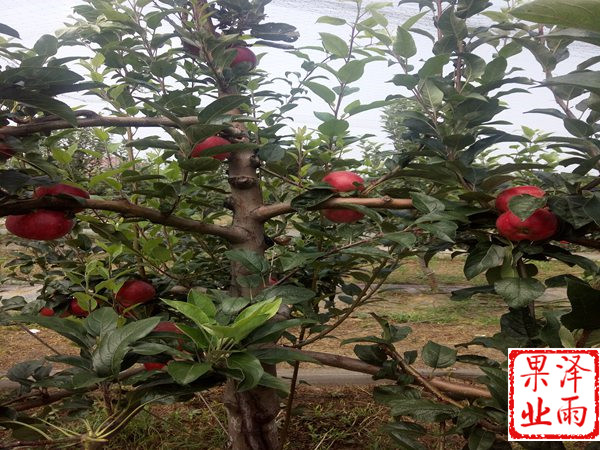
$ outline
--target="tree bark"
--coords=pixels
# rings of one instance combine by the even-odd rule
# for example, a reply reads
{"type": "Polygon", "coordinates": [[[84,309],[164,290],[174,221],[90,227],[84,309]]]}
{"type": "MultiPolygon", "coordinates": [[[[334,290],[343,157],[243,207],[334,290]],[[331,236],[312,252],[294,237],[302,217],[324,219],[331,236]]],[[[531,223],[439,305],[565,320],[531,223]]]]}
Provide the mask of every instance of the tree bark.
{"type": "MultiPolygon", "coordinates": [[[[224,401],[228,417],[228,430],[231,450],[279,450],[281,446],[276,421],[280,408],[279,398],[275,390],[261,387],[237,393],[235,381],[231,380],[225,386],[224,401]]],[[[229,161],[228,181],[231,187],[231,204],[233,211],[233,228],[243,230],[247,237],[243,241],[231,243],[232,249],[244,249],[263,255],[266,248],[264,236],[264,224],[250,213],[263,205],[263,201],[257,172],[260,162],[254,151],[233,152],[229,161]]],[[[240,278],[249,274],[248,270],[238,263],[232,261],[231,272],[231,293],[235,296],[252,297],[263,288],[253,289],[239,283],[240,278]]],[[[265,371],[276,377],[276,366],[264,366],[265,371]]]]}

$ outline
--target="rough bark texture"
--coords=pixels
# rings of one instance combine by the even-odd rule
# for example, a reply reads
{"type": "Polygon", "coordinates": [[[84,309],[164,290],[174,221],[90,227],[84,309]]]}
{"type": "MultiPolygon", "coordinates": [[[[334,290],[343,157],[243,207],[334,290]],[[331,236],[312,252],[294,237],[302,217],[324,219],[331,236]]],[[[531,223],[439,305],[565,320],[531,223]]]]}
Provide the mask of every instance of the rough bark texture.
{"type": "Polygon", "coordinates": [[[279,399],[275,392],[271,389],[259,387],[243,392],[237,392],[234,382],[230,380],[226,385],[223,399],[228,415],[228,431],[230,439],[230,449],[235,450],[280,450],[279,432],[277,428],[276,419],[280,408],[279,399]]]}
{"type": "MultiPolygon", "coordinates": [[[[278,450],[280,446],[279,436],[276,421],[280,408],[279,398],[275,390],[259,387],[243,392],[237,392],[233,381],[229,381],[225,387],[224,402],[227,411],[230,448],[234,450],[278,450]]],[[[231,154],[229,165],[228,180],[231,187],[231,206],[233,210],[233,227],[245,231],[247,238],[240,242],[232,244],[232,248],[249,250],[262,255],[266,249],[263,222],[252,216],[251,212],[263,205],[257,170],[260,162],[253,151],[244,151],[231,154]]],[[[256,291],[239,285],[239,277],[247,275],[248,271],[235,261],[232,265],[232,294],[240,296],[252,296],[256,291]]],[[[265,371],[276,376],[276,366],[265,366],[265,371]]]]}

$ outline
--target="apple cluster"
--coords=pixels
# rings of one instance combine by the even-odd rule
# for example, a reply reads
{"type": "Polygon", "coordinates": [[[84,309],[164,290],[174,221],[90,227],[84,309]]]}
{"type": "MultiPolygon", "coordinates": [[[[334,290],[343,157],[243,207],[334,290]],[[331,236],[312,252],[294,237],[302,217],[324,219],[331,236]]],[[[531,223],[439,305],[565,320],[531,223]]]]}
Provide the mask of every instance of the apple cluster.
{"type": "Polygon", "coordinates": [[[546,208],[538,208],[527,219],[523,220],[509,210],[509,202],[511,198],[520,195],[529,195],[534,197],[541,198],[545,196],[545,191],[536,186],[519,186],[506,189],[496,197],[495,207],[501,213],[496,222],[496,226],[500,234],[509,240],[517,242],[525,240],[534,241],[540,241],[545,240],[553,236],[557,231],[559,222],[557,216],[546,208]]]}

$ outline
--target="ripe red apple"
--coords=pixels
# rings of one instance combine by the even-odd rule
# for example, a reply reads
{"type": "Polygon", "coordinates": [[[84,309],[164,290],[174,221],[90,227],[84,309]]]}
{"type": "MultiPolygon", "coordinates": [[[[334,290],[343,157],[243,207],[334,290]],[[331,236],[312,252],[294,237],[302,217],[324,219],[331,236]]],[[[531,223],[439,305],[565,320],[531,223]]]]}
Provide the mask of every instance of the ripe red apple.
{"type": "Polygon", "coordinates": [[[15,153],[13,149],[7,144],[4,141],[0,140],[0,162],[4,162],[11,158],[15,153]]]}
{"type": "MultiPolygon", "coordinates": [[[[212,136],[208,138],[195,145],[190,155],[192,157],[200,157],[202,152],[210,148],[231,144],[231,142],[221,137],[217,136],[212,136]]],[[[230,156],[229,152],[213,155],[211,156],[214,158],[223,161],[230,156]]]]}
{"type": "MultiPolygon", "coordinates": [[[[42,186],[35,189],[33,196],[35,198],[39,198],[43,197],[47,195],[53,195],[66,194],[70,195],[84,198],[89,199],[91,195],[86,191],[77,187],[61,183],[52,185],[42,186]]],[[[75,209],[74,212],[79,212],[84,209],[75,209]]]]}
{"type": "Polygon", "coordinates": [[[147,302],[153,299],[156,293],[155,289],[151,284],[141,280],[131,279],[124,283],[116,295],[116,301],[123,307],[128,308],[134,305],[147,302]]]}
{"type": "Polygon", "coordinates": [[[348,209],[323,209],[323,215],[328,219],[333,222],[340,223],[353,223],[363,218],[364,214],[357,211],[352,210],[348,209]]]}
{"type": "Polygon", "coordinates": [[[54,316],[55,313],[53,309],[51,308],[46,307],[42,307],[39,312],[40,314],[40,315],[49,317],[54,316]]]}
{"type": "Polygon", "coordinates": [[[357,189],[361,191],[364,190],[364,180],[358,175],[352,172],[348,171],[334,171],[325,176],[322,181],[323,181],[329,184],[338,192],[348,192],[353,191],[357,189]],[[358,186],[354,184],[357,182],[358,186]]]}
{"type": "Polygon", "coordinates": [[[175,325],[175,323],[168,321],[160,321],[155,327],[152,331],[155,332],[169,332],[173,333],[182,334],[184,333],[175,325]]]}
{"type": "Polygon", "coordinates": [[[78,299],[73,298],[70,303],[69,309],[72,314],[77,317],[85,317],[89,315],[89,312],[83,309],[79,304],[77,300],[78,299]]]}
{"type": "Polygon", "coordinates": [[[74,224],[73,220],[67,218],[64,212],[47,210],[38,210],[24,215],[16,215],[8,216],[5,224],[8,231],[15,235],[26,239],[39,240],[53,240],[65,236],[72,228],[74,224]]]}
{"type": "Polygon", "coordinates": [[[159,362],[146,362],[144,363],[143,364],[145,371],[162,370],[167,365],[159,362]]]}
{"type": "MultiPolygon", "coordinates": [[[[364,190],[364,180],[358,175],[349,171],[336,171],[330,173],[323,178],[323,181],[329,184],[338,192],[350,192],[358,189],[360,191],[364,190]]],[[[365,214],[349,209],[326,209],[322,211],[326,218],[333,222],[340,223],[353,223],[363,218],[365,214]]]]}
{"type": "Polygon", "coordinates": [[[250,69],[252,69],[256,66],[257,62],[256,56],[249,48],[244,46],[234,47],[236,54],[230,65],[232,68],[237,66],[240,64],[245,63],[249,65],[250,69]]]}
{"type": "Polygon", "coordinates": [[[510,199],[516,196],[525,194],[540,198],[545,196],[545,191],[538,187],[529,185],[527,186],[523,186],[513,187],[505,190],[498,195],[496,199],[495,206],[498,211],[503,212],[509,211],[509,206],[508,206],[510,199]]]}
{"type": "Polygon", "coordinates": [[[500,234],[512,241],[519,241],[523,240],[538,241],[548,239],[556,233],[558,226],[558,220],[556,216],[547,209],[537,209],[528,219],[522,220],[512,212],[508,211],[500,215],[496,222],[496,226],[500,234]]]}

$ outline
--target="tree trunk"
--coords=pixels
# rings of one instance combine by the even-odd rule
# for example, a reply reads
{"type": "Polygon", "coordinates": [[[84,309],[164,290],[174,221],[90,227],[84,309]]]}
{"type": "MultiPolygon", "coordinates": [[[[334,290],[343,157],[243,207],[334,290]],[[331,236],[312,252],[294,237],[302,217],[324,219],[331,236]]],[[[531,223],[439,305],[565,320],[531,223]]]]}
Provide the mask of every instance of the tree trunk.
{"type": "Polygon", "coordinates": [[[224,396],[224,404],[227,410],[228,420],[229,445],[232,450],[280,450],[279,434],[276,423],[276,418],[280,409],[279,398],[274,390],[260,387],[244,392],[237,392],[235,382],[231,380],[226,384],[224,396]]]}
{"type": "MultiPolygon", "coordinates": [[[[224,403],[227,411],[230,448],[234,450],[280,450],[280,443],[276,420],[280,407],[279,398],[275,390],[259,387],[243,392],[237,392],[234,380],[229,380],[225,388],[224,403]]],[[[233,210],[233,225],[245,229],[249,237],[243,242],[232,245],[232,249],[245,249],[263,255],[265,250],[264,227],[263,223],[251,217],[250,212],[263,205],[262,195],[257,172],[260,162],[253,151],[232,152],[229,163],[228,180],[231,187],[231,206],[233,210]]],[[[238,263],[232,262],[231,273],[231,294],[237,296],[251,297],[264,288],[252,289],[241,285],[238,281],[240,276],[248,275],[248,271],[238,263]]],[[[265,372],[276,375],[276,366],[265,366],[265,372]]]]}

